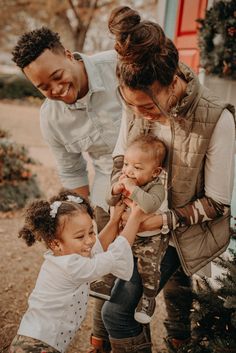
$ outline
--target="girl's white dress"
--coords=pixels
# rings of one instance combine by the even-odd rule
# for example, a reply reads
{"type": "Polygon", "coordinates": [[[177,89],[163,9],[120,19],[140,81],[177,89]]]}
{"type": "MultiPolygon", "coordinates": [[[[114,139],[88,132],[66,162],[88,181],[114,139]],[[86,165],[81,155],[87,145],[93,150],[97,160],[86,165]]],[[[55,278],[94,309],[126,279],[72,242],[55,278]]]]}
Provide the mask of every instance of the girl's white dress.
{"type": "Polygon", "coordinates": [[[130,280],[133,270],[133,258],[131,248],[127,240],[122,236],[118,236],[115,241],[111,244],[105,253],[98,239],[94,245],[91,258],[83,257],[76,254],[61,256],[54,256],[51,251],[47,251],[44,255],[45,260],[41,268],[35,287],[28,300],[28,309],[22,319],[18,332],[18,334],[34,338],[43,341],[61,352],[64,352],[79,328],[86,314],[90,282],[104,275],[110,273],[124,280],[130,280]]]}

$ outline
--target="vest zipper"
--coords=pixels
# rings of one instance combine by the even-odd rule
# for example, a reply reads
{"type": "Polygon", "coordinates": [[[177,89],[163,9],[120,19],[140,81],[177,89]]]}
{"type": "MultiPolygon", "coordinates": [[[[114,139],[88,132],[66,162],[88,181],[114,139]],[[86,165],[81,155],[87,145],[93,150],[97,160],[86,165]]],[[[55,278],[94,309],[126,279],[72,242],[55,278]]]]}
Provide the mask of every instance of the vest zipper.
{"type": "MultiPolygon", "coordinates": [[[[174,128],[174,124],[173,119],[170,119],[171,135],[171,143],[169,155],[168,168],[168,178],[167,185],[168,191],[167,195],[168,199],[168,208],[171,209],[172,205],[171,185],[172,183],[172,168],[174,144],[175,133],[174,128]]],[[[182,255],[182,253],[178,243],[176,239],[175,231],[171,230],[170,232],[177,252],[183,269],[186,274],[186,275],[190,275],[190,271],[189,273],[187,266],[185,265],[185,261],[182,255]]]]}
{"type": "Polygon", "coordinates": [[[168,208],[171,208],[172,204],[171,188],[172,172],[173,151],[174,139],[175,135],[174,128],[174,124],[172,119],[170,119],[171,135],[171,144],[169,152],[168,169],[167,189],[167,194],[168,208]]]}

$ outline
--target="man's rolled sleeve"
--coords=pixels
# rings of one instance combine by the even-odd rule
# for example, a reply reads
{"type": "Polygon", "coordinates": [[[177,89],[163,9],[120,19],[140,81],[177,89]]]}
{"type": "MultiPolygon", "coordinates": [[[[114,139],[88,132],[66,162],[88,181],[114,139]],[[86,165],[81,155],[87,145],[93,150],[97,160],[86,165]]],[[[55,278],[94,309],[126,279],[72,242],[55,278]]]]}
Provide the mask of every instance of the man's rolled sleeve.
{"type": "Polygon", "coordinates": [[[57,168],[60,179],[62,184],[65,188],[72,189],[87,185],[88,185],[87,164],[81,152],[74,153],[67,150],[66,146],[66,142],[62,139],[60,130],[57,126],[57,115],[61,113],[61,111],[50,105],[48,100],[46,101],[40,110],[40,124],[42,135],[45,141],[49,146],[56,161],[57,168]],[[47,117],[53,117],[52,121],[47,117]]]}

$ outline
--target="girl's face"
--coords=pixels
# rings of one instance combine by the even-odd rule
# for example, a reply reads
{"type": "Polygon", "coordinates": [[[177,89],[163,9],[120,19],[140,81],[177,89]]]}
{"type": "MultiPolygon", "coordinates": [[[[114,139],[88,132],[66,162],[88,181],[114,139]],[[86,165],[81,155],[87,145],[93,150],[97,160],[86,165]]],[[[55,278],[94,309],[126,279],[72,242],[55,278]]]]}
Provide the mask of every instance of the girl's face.
{"type": "Polygon", "coordinates": [[[90,257],[92,248],[96,241],[96,237],[91,217],[86,213],[79,212],[67,217],[65,221],[60,234],[60,238],[57,243],[58,245],[58,250],[57,255],[63,255],[78,254],[85,257],[90,257]]]}
{"type": "Polygon", "coordinates": [[[132,89],[126,86],[120,87],[120,93],[127,107],[131,109],[134,113],[143,118],[152,121],[166,121],[167,117],[163,113],[164,110],[167,114],[170,108],[169,105],[169,101],[171,93],[171,87],[166,87],[160,88],[158,83],[156,81],[150,88],[161,109],[158,108],[150,96],[146,93],[140,90],[136,89],[132,89]]]}

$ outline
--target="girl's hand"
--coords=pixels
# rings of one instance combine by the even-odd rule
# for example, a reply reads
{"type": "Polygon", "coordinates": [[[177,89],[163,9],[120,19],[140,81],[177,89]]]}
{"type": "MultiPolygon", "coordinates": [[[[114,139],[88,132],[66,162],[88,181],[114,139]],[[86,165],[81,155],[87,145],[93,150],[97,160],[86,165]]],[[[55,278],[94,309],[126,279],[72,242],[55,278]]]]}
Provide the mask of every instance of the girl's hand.
{"type": "MultiPolygon", "coordinates": [[[[127,218],[131,215],[137,217],[139,217],[139,221],[141,218],[141,221],[145,219],[146,219],[146,215],[142,209],[133,201],[128,198],[126,198],[122,201],[129,207],[127,212],[125,212],[126,214],[126,218],[127,218]]],[[[123,218],[124,213],[122,216],[122,220],[123,218]]]]}
{"type": "Polygon", "coordinates": [[[143,231],[157,229],[159,228],[159,223],[161,223],[160,229],[162,225],[162,218],[160,215],[150,214],[146,214],[131,200],[127,198],[126,197],[123,201],[129,208],[124,211],[121,218],[121,221],[123,228],[127,222],[128,219],[131,214],[133,208],[133,212],[136,212],[136,216],[140,218],[141,216],[141,222],[139,230],[140,232],[143,231]],[[153,221],[152,220],[155,222],[155,226],[150,229],[149,230],[150,224],[154,223],[147,220],[153,221]],[[161,218],[159,220],[158,216],[159,217],[161,218]]]}
{"type": "Polygon", "coordinates": [[[119,222],[124,211],[126,206],[121,200],[116,206],[112,207],[110,207],[110,221],[115,222],[119,222]]]}

